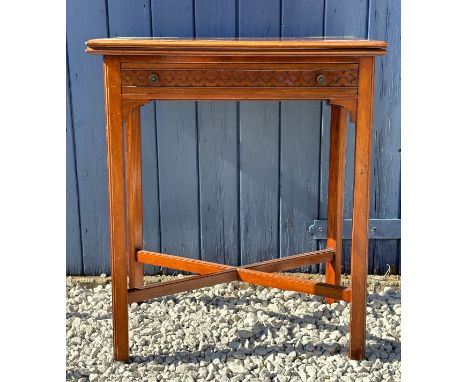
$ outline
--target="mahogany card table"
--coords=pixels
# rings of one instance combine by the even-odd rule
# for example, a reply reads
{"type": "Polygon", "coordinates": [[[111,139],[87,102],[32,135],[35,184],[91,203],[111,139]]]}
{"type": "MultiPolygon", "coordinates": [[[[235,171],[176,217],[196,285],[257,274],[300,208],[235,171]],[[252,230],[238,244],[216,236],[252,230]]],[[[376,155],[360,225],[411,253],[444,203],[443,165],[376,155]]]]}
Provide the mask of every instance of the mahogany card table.
{"type": "Polygon", "coordinates": [[[129,353],[128,318],[128,304],[226,282],[238,281],[323,296],[329,302],[340,300],[350,302],[349,358],[360,360],[365,356],[368,249],[368,233],[372,124],[375,56],[386,54],[387,42],[349,38],[341,39],[322,38],[274,39],[187,39],[165,38],[111,38],[88,40],[86,52],[103,55],[107,135],[110,220],[110,253],[111,257],[114,360],[128,361],[129,353]],[[140,116],[140,106],[154,100],[326,100],[331,106],[328,206],[328,223],[326,249],[242,266],[231,266],[148,251],[143,248],[140,116]],[[341,265],[347,112],[355,123],[354,174],[350,287],[341,286],[341,265]],[[197,275],[149,286],[143,286],[143,264],[149,264],[191,272],[197,275]],[[325,283],[274,273],[280,271],[324,262],[326,268],[325,283]]]}

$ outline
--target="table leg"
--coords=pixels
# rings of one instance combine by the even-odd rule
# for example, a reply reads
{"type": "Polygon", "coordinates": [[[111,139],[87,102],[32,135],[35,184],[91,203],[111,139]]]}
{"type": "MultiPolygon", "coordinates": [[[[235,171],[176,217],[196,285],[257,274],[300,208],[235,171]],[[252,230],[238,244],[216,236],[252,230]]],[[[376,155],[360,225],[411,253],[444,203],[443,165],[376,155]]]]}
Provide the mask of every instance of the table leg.
{"type": "Polygon", "coordinates": [[[137,251],[143,249],[142,212],[142,190],[141,167],[141,140],[140,117],[140,106],[128,107],[128,114],[125,118],[126,122],[126,172],[127,208],[127,242],[129,269],[129,288],[138,288],[143,286],[144,267],[143,264],[136,261],[136,255],[137,251]]]}
{"type": "Polygon", "coordinates": [[[356,122],[355,147],[353,213],[351,260],[351,286],[352,290],[351,307],[349,352],[351,359],[360,360],[364,358],[365,354],[366,324],[367,290],[368,248],[368,233],[371,171],[370,172],[371,159],[372,127],[373,95],[373,75],[374,57],[363,57],[360,61],[359,72],[357,120],[356,122]]]}
{"type": "MultiPolygon", "coordinates": [[[[331,112],[330,140],[329,159],[329,174],[328,197],[328,216],[327,239],[327,248],[334,249],[334,260],[326,262],[325,278],[328,284],[340,285],[341,279],[342,236],[343,222],[344,194],[345,167],[346,149],[346,110],[343,106],[331,105],[331,112]]],[[[334,303],[334,299],[326,298],[327,303],[334,303]]]]}
{"type": "Polygon", "coordinates": [[[128,347],[128,315],[127,268],[126,245],[124,160],[121,92],[120,63],[118,57],[104,57],[104,64],[107,143],[108,155],[108,171],[109,193],[111,271],[112,275],[112,309],[113,329],[114,359],[118,361],[127,361],[129,352],[128,347]]]}

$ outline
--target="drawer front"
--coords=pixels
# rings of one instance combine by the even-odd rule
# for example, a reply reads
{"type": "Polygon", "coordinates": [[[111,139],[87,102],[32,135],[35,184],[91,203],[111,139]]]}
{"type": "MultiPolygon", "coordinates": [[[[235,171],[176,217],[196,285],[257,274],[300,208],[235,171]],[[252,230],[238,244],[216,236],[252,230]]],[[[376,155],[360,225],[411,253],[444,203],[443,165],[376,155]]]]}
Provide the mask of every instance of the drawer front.
{"type": "Polygon", "coordinates": [[[122,69],[122,87],[131,87],[156,88],[161,87],[186,88],[234,87],[253,87],[257,88],[272,87],[357,87],[358,68],[350,69],[288,70],[275,70],[205,69],[122,69]]]}

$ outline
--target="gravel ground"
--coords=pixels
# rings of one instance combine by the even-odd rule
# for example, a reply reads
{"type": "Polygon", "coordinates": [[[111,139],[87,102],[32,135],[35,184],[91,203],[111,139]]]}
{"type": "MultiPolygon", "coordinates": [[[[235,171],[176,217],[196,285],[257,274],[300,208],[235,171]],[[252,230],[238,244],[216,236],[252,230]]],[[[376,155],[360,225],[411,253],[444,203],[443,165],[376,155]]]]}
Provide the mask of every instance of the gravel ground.
{"type": "MultiPolygon", "coordinates": [[[[351,361],[347,358],[349,314],[349,304],[342,302],[328,305],[319,297],[236,282],[155,299],[139,305],[133,303],[129,309],[130,351],[131,355],[130,364],[112,361],[111,289],[108,278],[67,278],[67,381],[74,381],[249,381],[364,381],[400,381],[400,303],[399,278],[385,278],[374,276],[369,279],[370,291],[367,312],[367,340],[366,361],[351,361]]],[[[148,282],[167,280],[168,276],[146,278],[148,282]]],[[[319,276],[303,276],[309,278],[319,278],[319,276]]]]}

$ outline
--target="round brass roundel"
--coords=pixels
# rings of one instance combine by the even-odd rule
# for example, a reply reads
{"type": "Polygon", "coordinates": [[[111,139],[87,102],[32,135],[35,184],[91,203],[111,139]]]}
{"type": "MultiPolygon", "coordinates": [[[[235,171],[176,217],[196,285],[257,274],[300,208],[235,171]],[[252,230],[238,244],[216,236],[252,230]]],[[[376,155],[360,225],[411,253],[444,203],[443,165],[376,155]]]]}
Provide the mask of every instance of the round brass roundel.
{"type": "Polygon", "coordinates": [[[325,84],[326,82],[326,76],[322,74],[320,75],[318,75],[317,78],[317,82],[320,84],[325,84]]]}
{"type": "Polygon", "coordinates": [[[150,74],[149,77],[149,81],[153,83],[156,83],[158,80],[158,76],[155,74],[150,74]]]}

